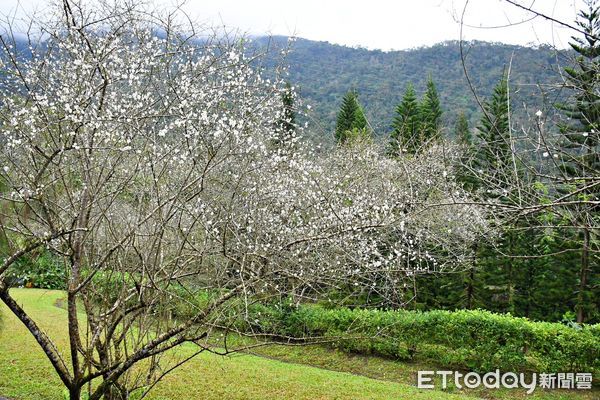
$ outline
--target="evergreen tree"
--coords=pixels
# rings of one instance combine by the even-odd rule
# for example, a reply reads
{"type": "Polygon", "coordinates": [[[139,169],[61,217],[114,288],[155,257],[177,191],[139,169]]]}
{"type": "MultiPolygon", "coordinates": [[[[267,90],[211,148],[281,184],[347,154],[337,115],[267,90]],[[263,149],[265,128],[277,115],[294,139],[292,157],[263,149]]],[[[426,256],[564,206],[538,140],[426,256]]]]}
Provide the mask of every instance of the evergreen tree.
{"type": "Polygon", "coordinates": [[[396,109],[396,115],[393,121],[392,126],[391,141],[390,145],[392,154],[398,154],[402,152],[406,152],[413,154],[417,152],[421,146],[422,142],[421,133],[421,123],[420,106],[413,86],[410,82],[406,89],[402,100],[396,109]]]}
{"type": "Polygon", "coordinates": [[[481,173],[480,182],[492,196],[499,197],[504,195],[503,191],[507,189],[507,173],[512,157],[510,142],[508,93],[508,82],[505,74],[495,88],[491,98],[484,103],[484,114],[476,131],[476,136],[478,140],[478,150],[474,165],[481,173]]]}
{"type": "MultiPolygon", "coordinates": [[[[476,190],[478,181],[477,175],[473,173],[472,165],[472,161],[476,153],[476,148],[473,141],[473,136],[469,127],[469,122],[463,110],[458,115],[455,122],[454,133],[455,139],[462,149],[462,153],[459,164],[456,168],[456,180],[461,183],[466,190],[472,191],[476,190]]],[[[461,273],[463,289],[462,291],[464,300],[461,304],[467,309],[471,309],[478,305],[477,298],[482,289],[482,283],[478,273],[477,259],[475,258],[467,270],[461,273]]],[[[473,254],[477,256],[479,247],[476,242],[473,247],[473,254]]]]}
{"type": "MultiPolygon", "coordinates": [[[[560,169],[571,179],[563,190],[570,192],[577,191],[580,199],[596,200],[600,198],[600,190],[588,188],[589,183],[584,177],[600,176],[600,93],[600,43],[597,39],[600,35],[600,8],[596,0],[587,0],[587,10],[580,10],[576,23],[585,34],[584,38],[573,37],[570,45],[576,54],[574,65],[565,68],[568,88],[574,92],[573,100],[567,104],[561,104],[558,108],[564,112],[568,120],[559,126],[563,139],[564,158],[560,169]]],[[[598,246],[597,238],[592,227],[599,225],[599,206],[574,206],[571,210],[576,216],[575,224],[580,228],[577,234],[580,242],[581,254],[576,310],[577,322],[584,322],[590,315],[599,312],[593,300],[598,293],[594,294],[594,288],[598,292],[598,286],[600,263],[596,250],[598,246]]]]}
{"type": "Polygon", "coordinates": [[[469,123],[464,111],[461,111],[456,119],[454,132],[457,142],[461,145],[469,147],[473,145],[473,139],[472,134],[469,128],[469,123]]]}
{"type": "Polygon", "coordinates": [[[441,108],[438,92],[430,74],[427,83],[427,88],[422,100],[421,109],[421,117],[424,141],[428,141],[436,139],[439,135],[441,126],[441,119],[443,112],[441,108]]]}
{"type": "Polygon", "coordinates": [[[462,153],[459,164],[456,168],[456,180],[461,183],[466,190],[473,191],[478,188],[479,178],[473,161],[477,155],[477,149],[474,143],[472,134],[465,113],[461,111],[456,120],[454,134],[457,142],[461,147],[462,153]]]}
{"type": "Polygon", "coordinates": [[[360,136],[369,136],[368,126],[364,111],[358,100],[358,96],[355,90],[350,90],[344,97],[337,118],[337,124],[335,133],[335,137],[338,143],[345,143],[350,139],[355,139],[360,136]]]}
{"type": "MultiPolygon", "coordinates": [[[[476,179],[474,183],[476,188],[481,188],[487,197],[497,199],[504,203],[510,203],[511,182],[513,177],[511,167],[512,154],[510,144],[508,90],[508,82],[505,74],[496,86],[490,99],[483,103],[483,115],[476,131],[477,142],[471,170],[475,172],[476,179]]],[[[478,261],[482,269],[482,278],[486,283],[483,295],[487,302],[487,306],[496,311],[515,313],[515,261],[509,255],[518,254],[516,249],[518,230],[514,230],[515,224],[502,226],[502,236],[495,246],[483,245],[478,248],[478,261]]]]}

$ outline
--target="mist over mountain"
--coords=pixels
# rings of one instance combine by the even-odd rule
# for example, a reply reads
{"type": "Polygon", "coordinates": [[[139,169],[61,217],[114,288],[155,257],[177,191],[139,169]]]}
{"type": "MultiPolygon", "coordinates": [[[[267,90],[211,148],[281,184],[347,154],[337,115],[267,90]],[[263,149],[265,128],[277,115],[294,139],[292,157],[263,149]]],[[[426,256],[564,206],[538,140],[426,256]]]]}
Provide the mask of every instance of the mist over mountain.
{"type": "MultiPolygon", "coordinates": [[[[388,134],[396,105],[400,102],[407,84],[411,81],[419,95],[423,92],[429,74],[436,83],[444,111],[444,121],[447,126],[452,125],[459,111],[464,111],[474,125],[480,114],[478,104],[469,86],[461,59],[460,42],[450,41],[431,46],[399,51],[386,51],[354,48],[323,42],[298,38],[291,45],[291,50],[285,61],[289,66],[289,81],[298,87],[300,94],[307,103],[311,105],[312,129],[320,130],[326,135],[330,135],[334,128],[337,111],[343,95],[350,89],[357,90],[369,120],[378,135],[388,134]]],[[[559,64],[567,54],[548,47],[533,48],[506,44],[474,41],[463,43],[463,52],[471,84],[482,99],[489,95],[505,70],[510,72],[512,102],[516,115],[523,117],[543,107],[550,108],[560,93],[554,89],[560,85],[559,64]]],[[[254,38],[255,42],[275,49],[286,48],[289,38],[282,36],[254,38]]]]}

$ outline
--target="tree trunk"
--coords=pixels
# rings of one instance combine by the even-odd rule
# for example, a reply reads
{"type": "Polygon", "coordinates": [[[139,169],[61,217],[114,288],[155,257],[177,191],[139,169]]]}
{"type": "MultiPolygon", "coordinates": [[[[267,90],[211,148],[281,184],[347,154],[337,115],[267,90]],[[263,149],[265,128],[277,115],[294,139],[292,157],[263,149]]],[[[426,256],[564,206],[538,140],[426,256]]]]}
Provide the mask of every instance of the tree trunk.
{"type": "Polygon", "coordinates": [[[81,387],[77,386],[78,387],[72,387],[69,391],[69,400],[80,400],[81,398],[81,387]]]}
{"type": "Polygon", "coordinates": [[[468,309],[473,309],[474,303],[474,296],[475,274],[475,270],[477,266],[478,248],[478,242],[473,243],[473,252],[474,260],[472,265],[469,271],[467,283],[466,294],[467,298],[466,307],[468,309]]]}
{"type": "Polygon", "coordinates": [[[42,349],[51,363],[63,383],[66,387],[70,387],[72,380],[66,365],[60,354],[56,351],[56,347],[48,337],[43,330],[40,329],[36,323],[9,294],[9,290],[5,282],[0,279],[0,299],[11,311],[26,327],[42,349]]]}
{"type": "Polygon", "coordinates": [[[580,274],[579,290],[577,300],[577,322],[582,324],[585,320],[585,315],[584,308],[585,308],[587,284],[589,268],[589,255],[590,235],[590,231],[586,226],[583,231],[583,243],[581,263],[580,274]]]}
{"type": "MultiPolygon", "coordinates": [[[[511,314],[515,314],[514,293],[515,290],[514,285],[514,275],[513,260],[509,258],[508,263],[508,295],[508,310],[511,314]]],[[[513,233],[509,233],[509,237],[508,250],[510,255],[514,254],[513,253],[513,233]]]]}
{"type": "Polygon", "coordinates": [[[527,265],[527,276],[526,297],[524,315],[527,318],[529,318],[531,313],[532,293],[532,288],[534,284],[534,269],[530,260],[527,265]]]}
{"type": "Polygon", "coordinates": [[[417,295],[418,293],[417,282],[415,274],[414,273],[412,277],[413,289],[413,309],[417,309],[417,295]]]}
{"type": "Polygon", "coordinates": [[[466,306],[469,310],[473,308],[474,287],[475,273],[474,266],[472,266],[469,271],[469,272],[466,291],[467,298],[467,302],[466,306]]]}

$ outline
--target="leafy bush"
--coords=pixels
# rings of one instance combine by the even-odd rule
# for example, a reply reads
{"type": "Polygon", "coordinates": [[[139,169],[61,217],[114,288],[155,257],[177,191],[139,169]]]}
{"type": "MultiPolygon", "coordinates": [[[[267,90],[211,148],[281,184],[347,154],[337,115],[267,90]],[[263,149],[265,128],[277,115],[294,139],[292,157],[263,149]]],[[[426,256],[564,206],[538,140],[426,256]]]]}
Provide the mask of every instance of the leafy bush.
{"type": "MultiPolygon", "coordinates": [[[[534,322],[527,319],[481,310],[467,310],[453,311],[437,310],[424,312],[403,310],[385,311],[372,309],[328,308],[318,305],[295,305],[290,300],[276,303],[230,304],[227,311],[218,316],[219,323],[242,331],[267,333],[296,338],[321,336],[331,338],[333,346],[348,352],[377,355],[402,360],[420,359],[432,362],[439,366],[487,372],[498,368],[505,371],[577,372],[600,372],[600,324],[586,325],[534,322]]],[[[219,293],[200,290],[191,292],[175,284],[163,288],[163,295],[170,297],[164,309],[156,312],[168,312],[171,317],[187,319],[206,307],[219,293]]],[[[97,290],[107,296],[133,284],[133,276],[98,272],[93,279],[97,290]]]]}
{"type": "Polygon", "coordinates": [[[65,289],[67,280],[66,270],[61,261],[49,252],[45,250],[37,254],[33,253],[30,256],[21,258],[19,261],[15,262],[7,272],[7,280],[10,286],[20,286],[41,288],[48,289],[65,289]]]}
{"type": "Polygon", "coordinates": [[[332,338],[334,346],[346,351],[384,356],[399,359],[412,359],[416,356],[446,367],[461,368],[484,372],[498,368],[506,371],[529,370],[548,372],[576,371],[581,372],[600,372],[600,325],[572,327],[557,323],[533,322],[526,319],[480,310],[464,310],[452,312],[439,310],[426,312],[412,311],[387,311],[343,308],[328,309],[318,306],[255,305],[252,310],[253,329],[261,329],[265,332],[297,337],[324,336],[332,338]]]}

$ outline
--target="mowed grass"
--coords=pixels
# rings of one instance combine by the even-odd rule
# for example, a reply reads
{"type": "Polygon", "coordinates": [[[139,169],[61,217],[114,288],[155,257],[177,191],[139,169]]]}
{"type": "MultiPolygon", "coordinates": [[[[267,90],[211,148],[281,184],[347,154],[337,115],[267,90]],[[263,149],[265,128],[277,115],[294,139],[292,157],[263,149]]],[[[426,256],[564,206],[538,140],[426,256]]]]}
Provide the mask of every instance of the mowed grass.
{"type": "MultiPolygon", "coordinates": [[[[292,347],[282,346],[266,346],[253,349],[253,354],[259,355],[283,361],[315,366],[321,368],[336,371],[348,372],[365,376],[376,379],[414,385],[416,381],[417,371],[422,370],[432,371],[452,369],[444,366],[434,366],[420,362],[401,362],[380,357],[351,354],[342,351],[321,346],[296,346],[292,347]]],[[[600,400],[600,390],[595,387],[593,391],[585,390],[548,390],[536,389],[533,393],[527,394],[525,389],[487,389],[483,387],[475,389],[459,389],[450,381],[445,393],[457,393],[468,396],[487,399],[521,399],[552,400],[600,400]]],[[[436,387],[441,387],[441,380],[436,378],[436,387]]],[[[529,376],[526,382],[530,382],[529,376]]],[[[469,371],[461,371],[465,373],[469,371]]]]}
{"type": "MultiPolygon", "coordinates": [[[[583,400],[600,399],[600,391],[551,391],[537,390],[531,395],[527,395],[524,390],[491,390],[481,389],[466,391],[451,386],[445,391],[418,390],[415,386],[417,370],[442,370],[447,368],[415,363],[405,363],[378,357],[354,355],[321,346],[267,346],[253,349],[253,354],[238,354],[225,357],[209,354],[199,356],[166,377],[152,392],[151,399],[387,399],[467,399],[471,398],[502,399],[532,398],[537,399],[572,399],[583,400]]],[[[1,305],[4,323],[0,325],[0,395],[15,399],[63,399],[63,390],[60,381],[36,343],[19,321],[1,305]]],[[[65,297],[63,292],[32,289],[13,289],[12,294],[39,322],[41,327],[54,339],[59,349],[67,350],[66,312],[55,304],[65,297]]],[[[192,346],[185,346],[178,350],[178,356],[190,355],[193,350],[192,346]]]]}
{"type": "MultiPolygon", "coordinates": [[[[470,397],[448,394],[440,391],[420,390],[407,384],[373,379],[348,373],[338,372],[302,365],[293,364],[247,354],[241,354],[225,357],[204,353],[183,366],[164,379],[149,397],[155,399],[320,399],[465,399],[470,397]]],[[[0,395],[13,399],[42,400],[63,399],[63,389],[59,379],[37,344],[24,327],[5,307],[1,306],[3,321],[0,333],[0,395]]],[[[11,293],[38,322],[41,328],[50,335],[67,358],[67,341],[66,312],[54,304],[64,296],[64,292],[30,289],[12,289],[11,293]]],[[[180,352],[185,353],[192,350],[183,348],[180,352]]]]}

